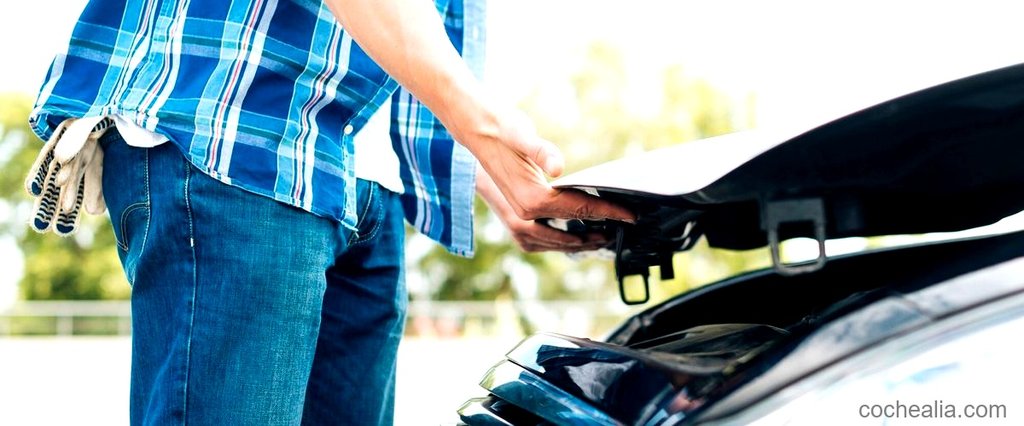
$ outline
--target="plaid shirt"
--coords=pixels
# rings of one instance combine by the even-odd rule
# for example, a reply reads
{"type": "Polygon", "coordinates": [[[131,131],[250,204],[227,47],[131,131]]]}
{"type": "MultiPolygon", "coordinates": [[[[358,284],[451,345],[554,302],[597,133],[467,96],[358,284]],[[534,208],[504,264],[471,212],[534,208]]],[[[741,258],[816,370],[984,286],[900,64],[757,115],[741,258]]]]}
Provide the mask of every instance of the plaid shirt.
{"type": "MultiPolygon", "coordinates": [[[[358,47],[324,4],[315,0],[91,0],[74,28],[67,52],[56,56],[41,89],[29,124],[44,141],[64,118],[117,114],[145,128],[168,137],[196,167],[218,180],[339,221],[354,230],[356,222],[353,136],[388,97],[392,97],[392,144],[401,161],[400,173],[405,189],[402,200],[407,219],[413,226],[459,255],[472,255],[472,209],[475,160],[411,94],[401,88],[358,47]]],[[[479,72],[482,59],[484,1],[435,0],[450,39],[474,70],[479,72]]]]}

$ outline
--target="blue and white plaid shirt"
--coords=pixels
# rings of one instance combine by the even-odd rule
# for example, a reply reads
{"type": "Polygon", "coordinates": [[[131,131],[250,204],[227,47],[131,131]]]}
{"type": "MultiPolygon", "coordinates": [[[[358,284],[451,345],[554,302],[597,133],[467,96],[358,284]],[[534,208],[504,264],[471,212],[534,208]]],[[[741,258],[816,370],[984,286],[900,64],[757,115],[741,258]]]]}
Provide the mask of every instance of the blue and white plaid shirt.
{"type": "MultiPolygon", "coordinates": [[[[472,255],[472,211],[475,160],[411,94],[400,87],[359,48],[322,2],[315,0],[92,0],[87,4],[74,30],[66,53],[56,56],[43,84],[29,123],[44,141],[65,118],[118,114],[145,128],[168,137],[196,167],[218,180],[339,221],[354,230],[356,222],[353,136],[388,97],[392,97],[392,145],[401,160],[400,174],[405,188],[402,200],[408,222],[458,255],[472,255]]],[[[482,64],[484,1],[435,0],[451,42],[478,73],[482,64]]]]}

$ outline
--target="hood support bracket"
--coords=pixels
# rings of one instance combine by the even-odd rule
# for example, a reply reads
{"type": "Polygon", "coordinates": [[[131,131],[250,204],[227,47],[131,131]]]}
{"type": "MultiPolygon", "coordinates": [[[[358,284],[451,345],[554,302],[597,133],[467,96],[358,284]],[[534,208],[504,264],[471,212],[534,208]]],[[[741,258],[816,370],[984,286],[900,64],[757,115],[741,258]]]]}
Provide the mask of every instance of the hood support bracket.
{"type": "Polygon", "coordinates": [[[826,232],[826,224],[824,203],[821,198],[782,200],[765,202],[763,206],[762,228],[766,230],[772,258],[774,270],[781,275],[790,276],[813,272],[817,271],[824,267],[827,259],[825,248],[826,232]],[[812,260],[794,263],[786,263],[782,261],[780,251],[781,242],[780,237],[780,228],[784,225],[807,224],[811,224],[813,229],[813,237],[817,243],[817,256],[812,260]]]}
{"type": "Polygon", "coordinates": [[[620,298],[626,305],[636,305],[646,303],[649,299],[650,294],[649,275],[649,270],[645,265],[637,270],[629,270],[623,259],[625,234],[624,226],[621,225],[616,228],[615,253],[615,269],[619,288],[620,298]],[[627,297],[625,280],[628,275],[640,275],[643,281],[643,294],[641,299],[631,299],[627,297]]]}

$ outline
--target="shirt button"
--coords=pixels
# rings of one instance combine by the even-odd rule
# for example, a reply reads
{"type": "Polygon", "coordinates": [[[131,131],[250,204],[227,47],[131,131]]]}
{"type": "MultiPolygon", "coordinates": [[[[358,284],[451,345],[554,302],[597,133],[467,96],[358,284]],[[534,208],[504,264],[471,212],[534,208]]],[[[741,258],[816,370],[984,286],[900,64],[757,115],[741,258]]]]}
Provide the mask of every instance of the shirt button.
{"type": "Polygon", "coordinates": [[[350,124],[344,127],[343,131],[345,135],[350,135],[353,133],[354,129],[354,127],[350,124]]]}

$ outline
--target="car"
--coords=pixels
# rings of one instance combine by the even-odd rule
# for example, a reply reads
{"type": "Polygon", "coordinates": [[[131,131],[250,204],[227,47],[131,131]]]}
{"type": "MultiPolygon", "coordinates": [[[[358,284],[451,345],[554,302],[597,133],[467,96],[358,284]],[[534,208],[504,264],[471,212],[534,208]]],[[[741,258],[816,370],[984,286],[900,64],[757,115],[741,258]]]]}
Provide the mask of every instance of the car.
{"type": "Polygon", "coordinates": [[[961,231],[995,223],[1024,210],[1024,63],[963,78],[886,101],[808,130],[742,132],[674,146],[592,167],[554,182],[557,187],[575,189],[622,204],[637,213],[636,224],[601,221],[547,221],[551,225],[574,233],[601,232],[614,237],[609,245],[624,302],[646,303],[649,269],[659,267],[661,277],[672,277],[672,257],[704,238],[711,247],[737,250],[769,247],[773,262],[771,268],[743,273],[672,297],[629,318],[601,341],[543,332],[526,338],[482,377],[482,393],[457,410],[465,425],[605,425],[885,423],[921,419],[1020,421],[1024,405],[1017,387],[1024,382],[1024,346],[1017,344],[1024,333],[1024,232],[1017,230],[934,239],[926,242],[829,256],[825,242],[832,239],[961,231]],[[808,238],[816,249],[803,261],[787,261],[780,247],[793,238],[808,238]]]}

